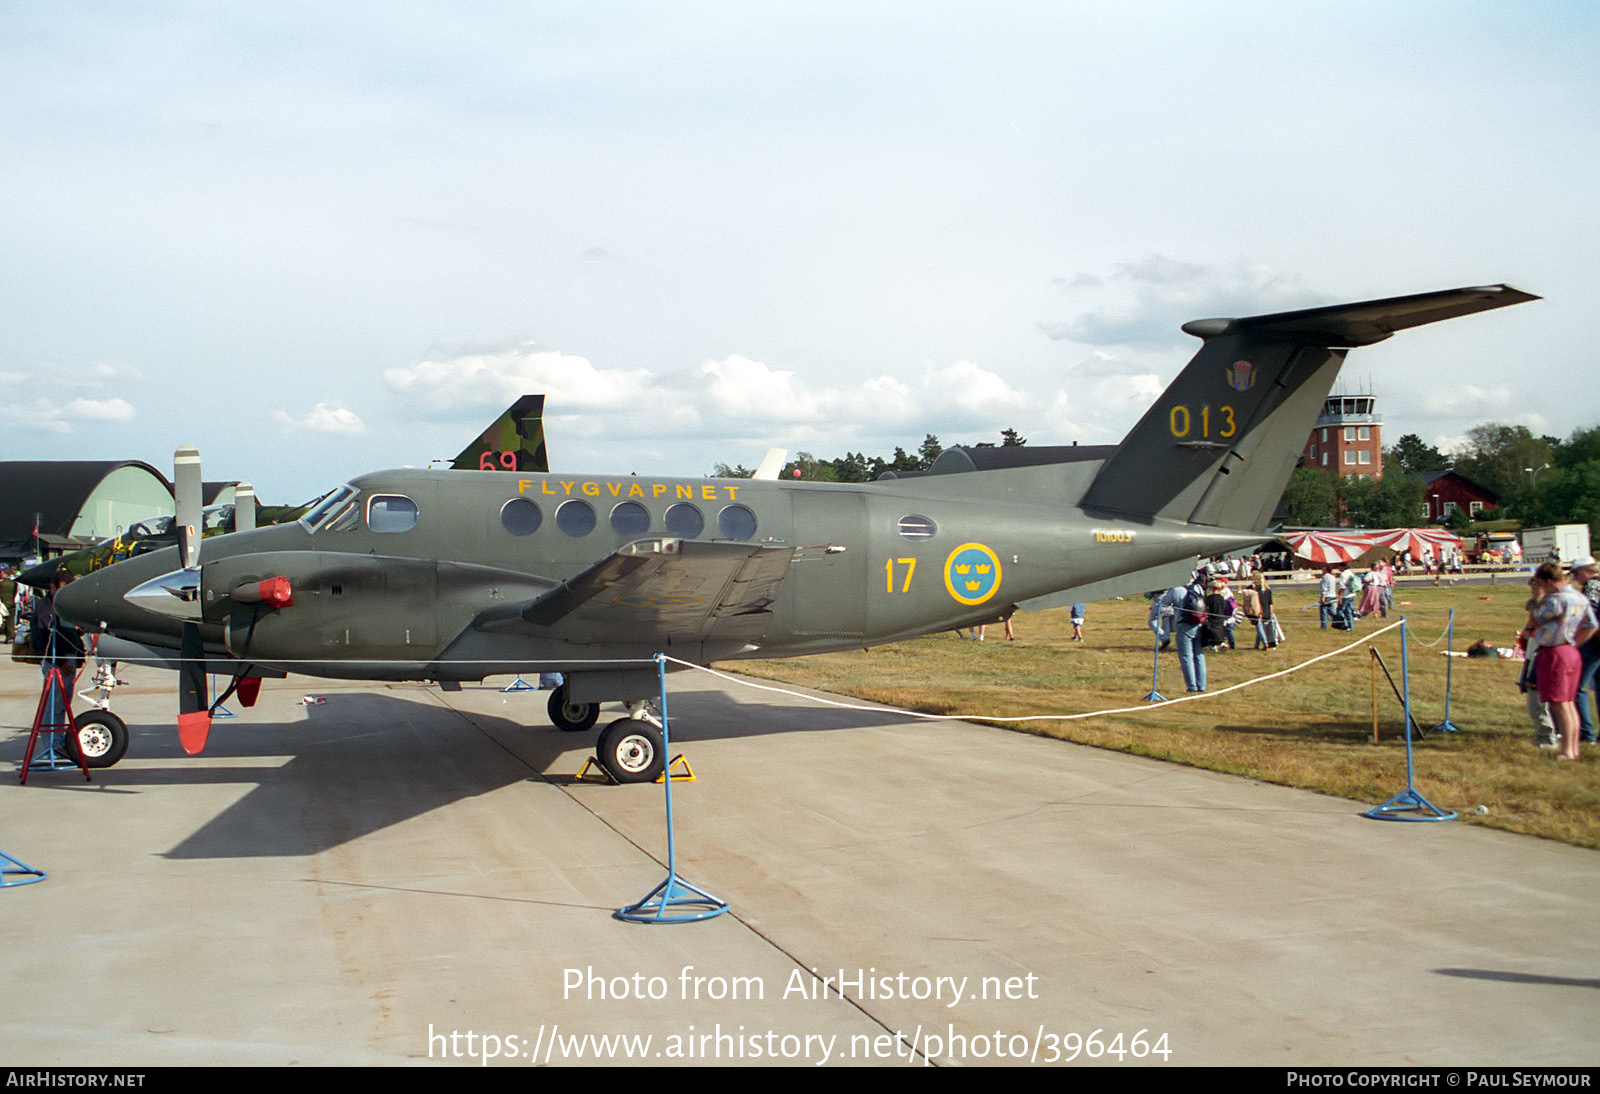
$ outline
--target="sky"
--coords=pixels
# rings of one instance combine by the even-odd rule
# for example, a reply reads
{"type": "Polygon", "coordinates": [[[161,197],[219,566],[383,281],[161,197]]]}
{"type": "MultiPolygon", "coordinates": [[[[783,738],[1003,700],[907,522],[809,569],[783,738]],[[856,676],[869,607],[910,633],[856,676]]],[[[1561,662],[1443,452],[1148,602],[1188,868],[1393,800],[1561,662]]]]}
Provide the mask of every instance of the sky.
{"type": "Polygon", "coordinates": [[[1562,437],[1597,422],[1594,301],[1600,298],[1600,6],[1570,2],[951,3],[843,2],[90,3],[0,3],[0,459],[142,459],[168,472],[178,444],[199,446],[208,479],[246,478],[269,503],[298,503],[361,472],[451,458],[521,392],[544,392],[552,468],[587,473],[709,474],[716,462],[754,466],[770,446],[822,456],[991,440],[1013,427],[1035,444],[1116,443],[1199,346],[1180,323],[1504,281],[1544,300],[1410,331],[1350,355],[1340,385],[1376,394],[1388,444],[1406,432],[1448,446],[1480,422],[1503,421],[1562,437]]]}

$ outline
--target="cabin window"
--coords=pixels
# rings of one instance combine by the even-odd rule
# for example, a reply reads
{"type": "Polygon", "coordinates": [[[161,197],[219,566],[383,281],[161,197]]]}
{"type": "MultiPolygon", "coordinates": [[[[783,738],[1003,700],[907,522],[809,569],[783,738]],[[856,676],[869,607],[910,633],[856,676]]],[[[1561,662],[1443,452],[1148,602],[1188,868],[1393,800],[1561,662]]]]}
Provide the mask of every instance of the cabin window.
{"type": "Polygon", "coordinates": [[[692,539],[699,537],[703,532],[705,525],[703,514],[696,506],[688,503],[676,503],[667,510],[664,517],[665,528],[670,534],[681,538],[692,539]]]}
{"type": "Polygon", "coordinates": [[[557,510],[555,516],[557,525],[564,534],[576,538],[586,536],[595,529],[597,519],[594,509],[586,502],[574,499],[564,502],[557,510]]]}
{"type": "Polygon", "coordinates": [[[909,539],[925,539],[933,537],[937,531],[937,526],[933,520],[921,515],[913,514],[902,517],[898,523],[898,532],[900,536],[909,539]]]}
{"type": "Polygon", "coordinates": [[[542,524],[542,512],[537,504],[528,498],[517,497],[509,500],[502,508],[500,517],[503,528],[512,535],[519,536],[532,535],[542,524]]]}
{"type": "Polygon", "coordinates": [[[369,529],[376,533],[398,533],[410,530],[417,522],[418,510],[414,500],[401,495],[376,495],[369,499],[367,521],[369,529]]]}
{"type": "Polygon", "coordinates": [[[725,539],[737,541],[747,541],[755,535],[757,527],[756,517],[750,509],[740,504],[731,504],[721,509],[718,515],[718,525],[721,536],[725,539]]]}
{"type": "Polygon", "coordinates": [[[652,516],[645,507],[637,502],[627,501],[619,504],[611,510],[610,519],[611,526],[618,535],[641,535],[649,531],[652,516]]]}

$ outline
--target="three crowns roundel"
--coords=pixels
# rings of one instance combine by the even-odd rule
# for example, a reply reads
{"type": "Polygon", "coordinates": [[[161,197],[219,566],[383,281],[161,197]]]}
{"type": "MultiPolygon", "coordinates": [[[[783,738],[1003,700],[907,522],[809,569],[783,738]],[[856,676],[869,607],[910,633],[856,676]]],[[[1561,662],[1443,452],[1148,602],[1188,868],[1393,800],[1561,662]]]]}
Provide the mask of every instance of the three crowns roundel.
{"type": "Polygon", "coordinates": [[[972,542],[956,547],[947,558],[943,573],[946,590],[958,602],[967,605],[977,605],[989,600],[998,591],[1002,576],[1002,568],[995,552],[983,544],[972,542]]]}

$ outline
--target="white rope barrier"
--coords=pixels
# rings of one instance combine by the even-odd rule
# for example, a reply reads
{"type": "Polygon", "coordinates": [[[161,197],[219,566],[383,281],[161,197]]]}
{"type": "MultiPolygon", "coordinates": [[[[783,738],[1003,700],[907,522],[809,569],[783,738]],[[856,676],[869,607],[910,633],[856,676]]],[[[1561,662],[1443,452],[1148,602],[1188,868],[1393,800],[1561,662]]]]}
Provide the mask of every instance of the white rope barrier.
{"type": "MultiPolygon", "coordinates": [[[[1110,708],[1082,713],[1016,716],[981,713],[955,713],[935,714],[878,704],[867,705],[823,698],[787,688],[754,682],[746,678],[666,655],[663,659],[672,664],[704,673],[745,688],[788,696],[839,709],[896,714],[911,718],[934,720],[979,720],[993,722],[1020,723],[1039,721],[1070,721],[1117,714],[1143,712],[1224,695],[1289,675],[1368,643],[1401,625],[1401,619],[1338,648],[1282,670],[1220,689],[1137,706],[1110,708]]],[[[398,663],[387,659],[274,659],[264,663],[273,667],[311,664],[381,665],[398,663]]],[[[560,662],[564,669],[574,666],[641,666],[653,664],[653,659],[577,659],[563,658],[560,662]]],[[[184,661],[181,657],[155,659],[126,657],[117,660],[134,664],[171,665],[184,661]]],[[[527,666],[521,659],[486,659],[473,659],[472,664],[490,665],[499,664],[527,666]]],[[[246,659],[237,663],[244,666],[252,663],[246,659]]],[[[423,662],[400,662],[409,665],[423,662]]]]}
{"type": "Polygon", "coordinates": [[[823,698],[772,685],[760,684],[713,669],[666,656],[668,662],[705,673],[751,689],[801,698],[819,704],[841,709],[898,714],[908,717],[935,720],[978,720],[994,722],[1066,721],[1126,713],[1136,713],[1219,696],[1292,674],[1319,662],[1342,654],[1369,642],[1402,624],[1398,620],[1340,648],[1312,658],[1286,669],[1221,689],[1133,707],[1112,708],[1075,714],[1008,716],[979,713],[949,714],[933,714],[878,704],[872,705],[855,704],[823,698]]]}

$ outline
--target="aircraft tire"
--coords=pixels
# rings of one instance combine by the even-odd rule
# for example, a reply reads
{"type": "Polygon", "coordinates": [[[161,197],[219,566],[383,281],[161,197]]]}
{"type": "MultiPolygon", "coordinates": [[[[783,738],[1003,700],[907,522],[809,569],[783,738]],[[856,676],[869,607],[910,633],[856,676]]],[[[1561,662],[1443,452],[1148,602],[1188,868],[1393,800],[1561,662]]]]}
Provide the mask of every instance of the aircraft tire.
{"type": "Polygon", "coordinates": [[[597,722],[599,715],[599,703],[584,704],[567,702],[567,687],[563,684],[552,691],[547,708],[549,717],[554,727],[567,732],[581,732],[592,728],[597,722]]]}
{"type": "Polygon", "coordinates": [[[612,722],[602,730],[597,743],[596,754],[601,765],[618,783],[639,783],[652,782],[663,774],[665,761],[663,740],[659,730],[649,722],[641,719],[623,718],[612,722]]]}
{"type": "Polygon", "coordinates": [[[72,758],[76,761],[81,753],[85,766],[89,768],[110,768],[123,758],[129,743],[129,734],[125,723],[116,715],[106,710],[91,710],[74,718],[76,732],[66,735],[67,748],[72,758]]]}

